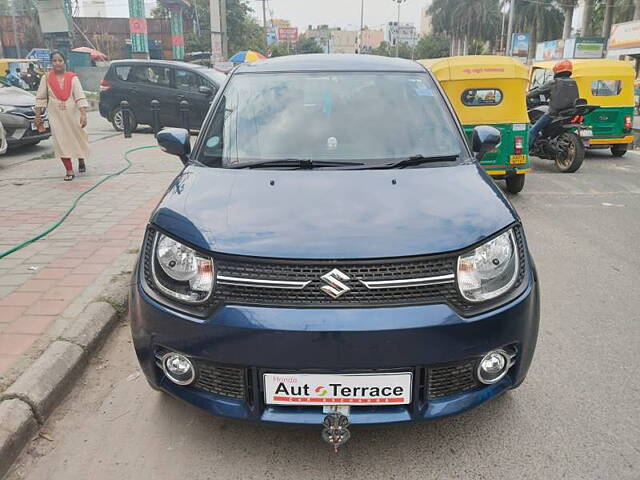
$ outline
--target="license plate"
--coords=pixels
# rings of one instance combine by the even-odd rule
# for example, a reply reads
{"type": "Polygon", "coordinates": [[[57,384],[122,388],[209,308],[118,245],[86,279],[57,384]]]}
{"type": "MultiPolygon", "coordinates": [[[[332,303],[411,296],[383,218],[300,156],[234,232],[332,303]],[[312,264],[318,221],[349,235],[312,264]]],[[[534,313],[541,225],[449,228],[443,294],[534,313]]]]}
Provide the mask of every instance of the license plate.
{"type": "Polygon", "coordinates": [[[510,158],[510,164],[525,164],[527,161],[527,156],[526,154],[523,154],[519,155],[511,155],[510,158]]]}
{"type": "Polygon", "coordinates": [[[589,138],[593,137],[593,131],[590,129],[581,129],[579,132],[580,137],[589,138]]]}
{"type": "Polygon", "coordinates": [[[409,404],[411,400],[412,372],[404,373],[356,374],[264,374],[265,403],[271,405],[325,405],[329,404],[340,405],[396,405],[409,404]]]}
{"type": "MultiPolygon", "coordinates": [[[[31,130],[33,131],[37,131],[38,129],[35,123],[36,122],[31,122],[31,130]]],[[[46,119],[43,123],[43,127],[46,129],[50,128],[49,127],[49,123],[46,119]]]]}

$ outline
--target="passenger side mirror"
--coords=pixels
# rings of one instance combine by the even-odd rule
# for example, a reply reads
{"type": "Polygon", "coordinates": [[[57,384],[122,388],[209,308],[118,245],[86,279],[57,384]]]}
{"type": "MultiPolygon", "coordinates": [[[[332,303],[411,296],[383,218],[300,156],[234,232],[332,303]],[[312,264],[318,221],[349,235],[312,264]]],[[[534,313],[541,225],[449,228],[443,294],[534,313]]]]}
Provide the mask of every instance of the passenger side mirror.
{"type": "Polygon", "coordinates": [[[180,128],[166,128],[157,133],[157,141],[162,150],[167,153],[178,156],[185,165],[188,163],[191,151],[190,142],[190,135],[187,130],[180,128]]]}
{"type": "Polygon", "coordinates": [[[199,93],[209,96],[213,95],[213,91],[210,87],[206,86],[200,86],[198,90],[199,90],[199,93]]]}
{"type": "Polygon", "coordinates": [[[478,161],[480,161],[487,152],[496,148],[501,143],[501,134],[499,130],[490,126],[482,125],[474,128],[472,136],[472,149],[475,154],[478,161]]]}

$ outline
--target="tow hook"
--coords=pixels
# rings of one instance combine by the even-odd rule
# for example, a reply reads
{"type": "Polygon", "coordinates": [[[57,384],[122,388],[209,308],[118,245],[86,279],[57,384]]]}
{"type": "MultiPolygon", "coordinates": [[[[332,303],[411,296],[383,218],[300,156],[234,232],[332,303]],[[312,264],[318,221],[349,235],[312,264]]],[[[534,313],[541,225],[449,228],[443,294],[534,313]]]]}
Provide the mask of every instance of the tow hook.
{"type": "Polygon", "coordinates": [[[322,438],[329,444],[334,447],[334,452],[337,452],[339,447],[343,445],[349,440],[351,435],[348,428],[350,424],[348,416],[350,409],[348,406],[332,406],[330,407],[325,407],[325,413],[328,413],[324,419],[322,425],[323,425],[322,438]]]}

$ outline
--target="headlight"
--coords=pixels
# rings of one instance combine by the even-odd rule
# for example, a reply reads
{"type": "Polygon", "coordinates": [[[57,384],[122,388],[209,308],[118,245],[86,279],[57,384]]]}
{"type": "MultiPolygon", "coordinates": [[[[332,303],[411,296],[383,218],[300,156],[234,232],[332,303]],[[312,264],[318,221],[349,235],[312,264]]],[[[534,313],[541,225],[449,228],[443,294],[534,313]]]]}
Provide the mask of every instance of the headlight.
{"type": "Polygon", "coordinates": [[[16,108],[17,107],[11,106],[6,106],[0,105],[0,113],[8,113],[15,110],[16,108]]]}
{"type": "Polygon", "coordinates": [[[518,277],[519,261],[513,230],[509,230],[472,251],[462,255],[458,258],[457,275],[458,286],[463,297],[467,300],[473,302],[480,302],[490,300],[499,296],[508,291],[515,283],[518,277]]]}
{"type": "Polygon", "coordinates": [[[173,239],[158,232],[155,239],[153,259],[151,263],[152,267],[153,279],[157,287],[165,294],[176,299],[190,303],[203,303],[212,293],[214,282],[214,265],[212,259],[203,255],[173,239]]]}

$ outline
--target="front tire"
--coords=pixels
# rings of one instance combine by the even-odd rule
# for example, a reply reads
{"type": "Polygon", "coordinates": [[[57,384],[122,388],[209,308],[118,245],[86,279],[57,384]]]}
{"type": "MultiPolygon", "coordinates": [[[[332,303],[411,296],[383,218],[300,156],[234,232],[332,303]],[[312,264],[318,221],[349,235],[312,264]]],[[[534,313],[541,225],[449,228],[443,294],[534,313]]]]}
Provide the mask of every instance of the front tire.
{"type": "Polygon", "coordinates": [[[572,173],[578,170],[584,161],[585,153],[585,148],[580,138],[575,133],[567,132],[562,135],[558,140],[558,144],[561,149],[556,155],[555,164],[559,171],[565,173],[572,173]]]}
{"type": "Polygon", "coordinates": [[[525,183],[525,174],[516,174],[506,178],[506,185],[508,193],[517,194],[522,191],[525,183]]]}
{"type": "Polygon", "coordinates": [[[625,155],[627,151],[627,146],[626,144],[624,145],[615,145],[611,147],[611,150],[612,156],[617,157],[621,157],[625,155]]]}
{"type": "MultiPolygon", "coordinates": [[[[124,131],[124,123],[122,110],[120,107],[116,107],[112,112],[110,116],[112,125],[116,131],[120,132],[124,131]]],[[[137,128],[137,122],[135,116],[132,111],[130,114],[131,131],[134,132],[137,128]]]]}

